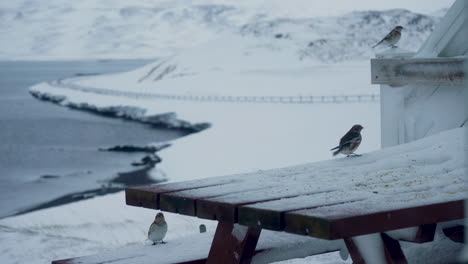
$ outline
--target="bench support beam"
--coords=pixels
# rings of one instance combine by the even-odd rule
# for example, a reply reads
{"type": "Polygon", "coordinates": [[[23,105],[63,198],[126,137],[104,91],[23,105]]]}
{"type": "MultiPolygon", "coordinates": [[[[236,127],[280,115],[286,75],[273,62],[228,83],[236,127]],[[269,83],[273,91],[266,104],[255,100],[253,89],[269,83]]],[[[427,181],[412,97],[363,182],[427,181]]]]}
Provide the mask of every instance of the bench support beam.
{"type": "MultiPolygon", "coordinates": [[[[390,264],[406,264],[408,263],[404,254],[398,241],[393,239],[385,233],[381,233],[380,237],[382,241],[385,259],[385,263],[390,264]]],[[[350,255],[353,261],[353,264],[373,264],[369,262],[370,260],[366,261],[361,251],[365,249],[360,249],[356,243],[354,242],[352,238],[345,238],[344,240],[350,255]]]]}
{"type": "Polygon", "coordinates": [[[443,233],[451,240],[458,243],[465,243],[465,228],[463,225],[459,225],[454,227],[443,229],[443,233]]]}
{"type": "Polygon", "coordinates": [[[406,238],[399,239],[402,241],[410,242],[415,243],[425,243],[433,241],[435,236],[435,233],[437,225],[438,224],[434,223],[432,224],[428,224],[419,226],[414,238],[410,239],[404,239],[406,238]]]}
{"type": "Polygon", "coordinates": [[[219,221],[206,264],[226,263],[224,264],[248,264],[255,253],[255,249],[261,232],[261,228],[243,226],[238,224],[234,224],[231,222],[219,221]]]}

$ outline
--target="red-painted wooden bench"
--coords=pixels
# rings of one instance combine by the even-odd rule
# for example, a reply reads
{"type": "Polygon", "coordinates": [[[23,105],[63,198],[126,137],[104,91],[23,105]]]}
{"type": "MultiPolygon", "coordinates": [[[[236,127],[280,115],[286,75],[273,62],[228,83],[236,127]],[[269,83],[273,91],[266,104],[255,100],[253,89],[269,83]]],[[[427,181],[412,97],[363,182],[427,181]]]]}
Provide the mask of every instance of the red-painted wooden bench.
{"type": "MultiPolygon", "coordinates": [[[[304,181],[301,192],[297,191],[297,186],[288,185],[283,179],[299,177],[285,169],[280,173],[271,173],[267,172],[245,175],[231,176],[136,188],[126,189],[126,200],[128,205],[143,207],[219,221],[206,263],[247,263],[253,255],[262,229],[281,231],[328,240],[344,239],[354,263],[366,263],[353,237],[376,233],[380,234],[387,263],[407,263],[398,241],[384,233],[387,231],[416,226],[418,230],[412,238],[405,238],[406,242],[425,243],[433,240],[437,223],[463,218],[463,199],[458,199],[437,203],[427,203],[423,201],[418,205],[388,209],[383,205],[381,209],[369,210],[373,204],[372,199],[366,199],[352,193],[343,192],[338,188],[334,189],[319,185],[311,179],[304,181]]],[[[339,183],[330,181],[331,185],[339,183]]],[[[399,195],[405,196],[405,192],[399,195]]]]}
{"type": "MultiPolygon", "coordinates": [[[[407,259],[403,253],[399,240],[420,243],[432,242],[438,223],[464,219],[464,201],[467,190],[464,180],[466,168],[460,159],[465,153],[463,131],[452,131],[449,136],[457,140],[446,141],[435,138],[374,152],[355,158],[345,158],[278,169],[250,173],[193,180],[126,189],[126,201],[128,205],[148,208],[219,221],[208,252],[192,260],[209,263],[249,263],[256,252],[277,247],[286,247],[297,242],[299,237],[309,237],[314,250],[308,251],[309,255],[339,250],[344,241],[354,263],[378,263],[368,257],[370,238],[374,245],[369,249],[379,251],[387,263],[407,263],[407,259]],[[279,236],[289,233],[295,235],[274,246],[275,232],[279,236]],[[412,235],[396,236],[392,231],[412,227],[412,235]],[[266,233],[267,237],[256,247],[261,233],[266,233]],[[333,241],[323,248],[318,245],[333,241]],[[437,157],[443,157],[440,163],[437,157]],[[452,151],[456,148],[460,153],[452,151]]],[[[445,228],[444,233],[455,241],[462,241],[463,226],[445,228]]],[[[54,263],[107,263],[103,262],[90,262],[78,257],[74,262],[69,261],[54,263]]]]}

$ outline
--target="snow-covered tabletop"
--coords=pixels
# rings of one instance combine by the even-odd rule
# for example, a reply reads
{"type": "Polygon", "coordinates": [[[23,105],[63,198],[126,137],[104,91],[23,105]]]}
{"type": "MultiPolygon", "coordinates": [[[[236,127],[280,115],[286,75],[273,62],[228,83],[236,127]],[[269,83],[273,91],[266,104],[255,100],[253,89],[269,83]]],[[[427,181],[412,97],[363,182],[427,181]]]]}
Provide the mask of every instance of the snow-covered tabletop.
{"type": "Polygon", "coordinates": [[[467,128],[457,128],[410,143],[365,154],[359,157],[345,157],[327,161],[251,173],[126,189],[127,204],[151,208],[209,219],[215,219],[274,230],[282,230],[293,233],[328,239],[334,239],[452,220],[463,218],[463,200],[466,196],[467,190],[464,180],[466,165],[464,158],[467,152],[467,143],[465,139],[467,128]]]}

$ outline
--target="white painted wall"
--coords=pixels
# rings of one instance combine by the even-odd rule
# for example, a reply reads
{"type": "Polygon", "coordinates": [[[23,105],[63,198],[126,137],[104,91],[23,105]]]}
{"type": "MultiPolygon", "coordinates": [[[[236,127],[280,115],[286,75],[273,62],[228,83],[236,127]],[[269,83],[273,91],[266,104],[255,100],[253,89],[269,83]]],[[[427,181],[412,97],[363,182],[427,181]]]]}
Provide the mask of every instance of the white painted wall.
{"type": "MultiPolygon", "coordinates": [[[[468,102],[468,81],[465,77],[465,83],[461,85],[407,85],[400,87],[391,87],[387,85],[381,85],[381,126],[382,132],[381,139],[382,147],[388,147],[408,142],[428,136],[438,132],[458,127],[464,124],[468,126],[468,111],[466,106],[468,102]]],[[[462,56],[468,56],[468,0],[457,0],[444,18],[421,48],[414,56],[414,58],[428,58],[462,56]]],[[[377,55],[378,58],[410,58],[414,54],[394,49],[377,55]]],[[[468,73],[468,61],[465,65],[465,72],[468,73]]]]}
{"type": "MultiPolygon", "coordinates": [[[[387,85],[381,85],[381,142],[383,148],[408,142],[434,134],[438,132],[462,126],[468,126],[468,78],[466,77],[463,85],[407,85],[400,87],[391,87],[387,85]]],[[[421,48],[414,56],[415,58],[427,58],[468,56],[468,0],[457,0],[452,6],[444,18],[421,48]]],[[[377,57],[394,58],[408,58],[414,55],[409,53],[389,50],[383,54],[378,54],[377,57]]],[[[468,243],[466,243],[464,251],[460,258],[460,263],[468,263],[468,243]]],[[[463,65],[468,76],[468,61],[463,65]]],[[[468,213],[468,199],[464,211],[468,213]]],[[[468,227],[468,218],[466,218],[464,227],[468,227]]],[[[468,241],[468,232],[465,232],[465,241],[468,241]]],[[[464,158],[468,168],[468,157],[464,158]]],[[[468,170],[467,172],[467,183],[468,181],[468,170]]],[[[468,134],[465,139],[468,140],[468,134]]]]}

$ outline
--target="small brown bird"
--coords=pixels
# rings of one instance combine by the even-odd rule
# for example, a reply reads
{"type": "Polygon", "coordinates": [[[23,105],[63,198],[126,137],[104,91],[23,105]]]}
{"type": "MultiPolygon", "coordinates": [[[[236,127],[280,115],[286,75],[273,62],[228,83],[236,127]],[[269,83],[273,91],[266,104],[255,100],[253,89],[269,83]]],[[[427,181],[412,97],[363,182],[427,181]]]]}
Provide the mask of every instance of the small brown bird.
{"type": "Polygon", "coordinates": [[[155,218],[149,229],[148,234],[148,239],[152,241],[153,241],[153,245],[155,245],[159,242],[164,244],[163,238],[164,238],[167,232],[168,228],[168,226],[162,213],[158,213],[155,218]]]}
{"type": "Polygon", "coordinates": [[[337,150],[333,152],[333,156],[335,156],[340,153],[348,156],[348,157],[352,155],[355,156],[361,156],[357,154],[354,154],[354,152],[359,146],[361,142],[362,138],[361,134],[360,133],[363,128],[360,124],[356,124],[341,138],[339,146],[336,147],[330,150],[331,151],[337,149],[337,150]]]}
{"type": "Polygon", "coordinates": [[[395,44],[400,40],[401,36],[401,32],[403,28],[402,26],[396,26],[392,31],[385,36],[382,40],[372,47],[373,48],[377,47],[378,45],[383,44],[389,46],[393,47],[391,48],[396,48],[395,44]]]}

